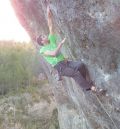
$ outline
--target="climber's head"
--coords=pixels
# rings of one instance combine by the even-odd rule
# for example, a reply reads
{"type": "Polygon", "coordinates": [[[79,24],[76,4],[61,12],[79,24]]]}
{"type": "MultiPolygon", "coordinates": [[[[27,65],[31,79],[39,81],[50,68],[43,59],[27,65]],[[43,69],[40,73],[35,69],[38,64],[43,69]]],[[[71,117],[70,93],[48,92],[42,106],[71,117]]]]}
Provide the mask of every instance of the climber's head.
{"type": "Polygon", "coordinates": [[[43,46],[49,43],[49,41],[47,37],[48,36],[42,35],[40,35],[37,39],[37,43],[41,46],[43,46]]]}

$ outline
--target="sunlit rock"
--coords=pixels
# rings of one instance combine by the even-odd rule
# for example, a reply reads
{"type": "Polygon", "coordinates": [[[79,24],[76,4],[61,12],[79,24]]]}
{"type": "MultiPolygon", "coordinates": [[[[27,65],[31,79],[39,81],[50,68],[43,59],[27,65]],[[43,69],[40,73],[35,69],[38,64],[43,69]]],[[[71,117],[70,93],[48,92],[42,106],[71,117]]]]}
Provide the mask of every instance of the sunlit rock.
{"type": "MultiPolygon", "coordinates": [[[[120,99],[119,95],[120,91],[120,42],[120,5],[120,1],[116,0],[68,0],[51,0],[50,5],[51,9],[53,13],[54,26],[57,34],[62,38],[67,35],[67,42],[62,51],[65,55],[71,59],[79,60],[83,60],[87,65],[91,75],[92,79],[95,83],[97,87],[107,88],[108,96],[97,96],[89,92],[83,93],[79,86],[75,84],[72,80],[68,79],[59,84],[50,74],[51,69],[50,66],[43,62],[42,63],[50,81],[53,85],[54,94],[56,99],[59,117],[60,128],[63,129],[120,129],[120,114],[119,110],[120,104],[120,99]]],[[[47,22],[46,17],[46,0],[20,0],[22,1],[15,0],[11,0],[12,4],[19,19],[21,23],[28,32],[32,39],[34,44],[37,36],[44,33],[48,34],[47,22]]]]}

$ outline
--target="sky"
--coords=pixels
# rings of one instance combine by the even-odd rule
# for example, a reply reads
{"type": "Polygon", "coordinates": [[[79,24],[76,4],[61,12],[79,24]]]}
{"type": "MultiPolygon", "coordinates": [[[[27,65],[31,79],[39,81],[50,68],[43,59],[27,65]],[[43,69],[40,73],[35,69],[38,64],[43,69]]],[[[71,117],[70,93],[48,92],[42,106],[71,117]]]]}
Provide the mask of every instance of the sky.
{"type": "Polygon", "coordinates": [[[28,42],[30,41],[30,38],[25,30],[20,24],[11,5],[9,0],[0,0],[0,40],[13,40],[23,42],[23,41],[28,42]]]}

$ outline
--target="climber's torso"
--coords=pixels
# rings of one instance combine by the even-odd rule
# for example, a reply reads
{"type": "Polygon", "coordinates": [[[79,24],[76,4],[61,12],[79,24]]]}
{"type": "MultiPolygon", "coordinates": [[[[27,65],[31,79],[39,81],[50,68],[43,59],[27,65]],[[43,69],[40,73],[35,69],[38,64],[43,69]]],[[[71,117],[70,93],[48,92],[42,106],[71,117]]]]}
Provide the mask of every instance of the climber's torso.
{"type": "Polygon", "coordinates": [[[58,53],[57,56],[53,57],[54,56],[48,56],[44,55],[44,52],[50,50],[48,51],[52,51],[56,49],[57,48],[56,39],[56,35],[54,34],[49,34],[48,40],[49,38],[50,43],[44,46],[40,49],[40,52],[47,62],[53,66],[54,66],[61,61],[63,61],[65,59],[63,55],[64,54],[58,53]]]}

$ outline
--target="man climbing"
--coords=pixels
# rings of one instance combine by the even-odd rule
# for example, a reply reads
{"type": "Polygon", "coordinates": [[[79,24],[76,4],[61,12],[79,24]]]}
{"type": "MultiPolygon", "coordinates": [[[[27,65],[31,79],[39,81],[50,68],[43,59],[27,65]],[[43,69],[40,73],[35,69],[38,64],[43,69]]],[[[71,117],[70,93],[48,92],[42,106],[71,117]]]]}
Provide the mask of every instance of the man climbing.
{"type": "Polygon", "coordinates": [[[63,76],[72,77],[78,85],[86,91],[87,90],[97,91],[96,90],[96,88],[91,81],[89,74],[89,73],[86,67],[82,62],[78,61],[67,61],[64,57],[60,52],[61,47],[62,47],[66,40],[66,38],[64,38],[57,46],[56,41],[56,36],[53,29],[52,14],[50,9],[48,5],[47,10],[47,15],[49,31],[50,33],[48,37],[46,36],[42,36],[40,35],[37,39],[37,43],[41,46],[40,53],[48,63],[52,65],[58,72],[60,78],[58,79],[61,80],[61,76],[63,76]]]}

